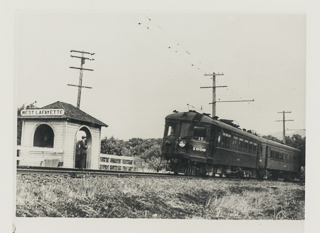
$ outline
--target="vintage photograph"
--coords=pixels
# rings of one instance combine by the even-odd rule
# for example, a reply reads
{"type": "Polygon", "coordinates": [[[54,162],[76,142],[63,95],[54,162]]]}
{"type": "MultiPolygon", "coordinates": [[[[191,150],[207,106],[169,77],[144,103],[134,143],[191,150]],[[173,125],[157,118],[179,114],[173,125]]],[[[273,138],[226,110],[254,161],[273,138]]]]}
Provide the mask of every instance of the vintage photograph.
{"type": "Polygon", "coordinates": [[[279,13],[229,12],[201,13],[141,12],[126,13],[61,11],[25,11],[15,13],[14,100],[16,115],[16,143],[15,216],[22,221],[39,218],[50,219],[176,220],[201,221],[211,224],[220,220],[272,220],[305,220],[306,120],[306,13],[279,13]]]}

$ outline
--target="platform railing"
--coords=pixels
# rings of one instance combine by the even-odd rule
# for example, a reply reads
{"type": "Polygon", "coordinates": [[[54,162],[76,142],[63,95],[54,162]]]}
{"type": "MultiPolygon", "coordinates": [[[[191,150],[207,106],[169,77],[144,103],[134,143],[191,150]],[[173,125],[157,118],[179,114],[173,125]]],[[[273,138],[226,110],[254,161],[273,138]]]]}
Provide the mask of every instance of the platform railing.
{"type": "Polygon", "coordinates": [[[106,154],[100,154],[100,169],[105,170],[110,170],[129,171],[143,171],[144,169],[144,162],[142,158],[136,157],[121,156],[106,154]]]}
{"type": "Polygon", "coordinates": [[[62,165],[63,151],[62,149],[51,148],[39,147],[33,147],[17,146],[17,155],[16,159],[17,161],[17,165],[24,165],[53,167],[57,167],[62,165]]]}

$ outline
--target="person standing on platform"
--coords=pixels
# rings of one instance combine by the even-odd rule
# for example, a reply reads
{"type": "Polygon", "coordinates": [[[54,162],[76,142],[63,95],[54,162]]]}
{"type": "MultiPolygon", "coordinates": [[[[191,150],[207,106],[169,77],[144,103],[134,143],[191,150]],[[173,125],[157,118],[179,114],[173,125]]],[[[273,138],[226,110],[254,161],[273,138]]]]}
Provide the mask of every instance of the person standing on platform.
{"type": "Polygon", "coordinates": [[[83,169],[81,168],[86,168],[87,152],[88,148],[89,148],[91,147],[87,145],[87,140],[86,136],[82,136],[82,139],[79,144],[80,150],[80,168],[83,169]]]}
{"type": "Polygon", "coordinates": [[[80,150],[80,142],[83,140],[79,140],[76,144],[76,157],[75,162],[76,160],[75,164],[75,168],[80,168],[81,159],[80,150]]]}

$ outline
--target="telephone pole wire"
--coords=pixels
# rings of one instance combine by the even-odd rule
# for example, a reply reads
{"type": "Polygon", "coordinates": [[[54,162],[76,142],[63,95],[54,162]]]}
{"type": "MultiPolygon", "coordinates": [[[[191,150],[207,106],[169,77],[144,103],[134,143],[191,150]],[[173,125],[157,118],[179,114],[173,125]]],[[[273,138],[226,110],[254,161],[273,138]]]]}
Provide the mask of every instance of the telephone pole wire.
{"type": "Polygon", "coordinates": [[[282,121],[283,123],[283,143],[286,144],[285,133],[285,121],[295,121],[293,120],[285,120],[285,113],[290,113],[292,112],[288,112],[282,111],[283,112],[279,112],[277,113],[282,113],[283,115],[283,120],[277,120],[276,122],[282,121]]]}
{"type": "Polygon", "coordinates": [[[255,101],[253,100],[239,100],[223,101],[216,101],[216,88],[221,87],[228,87],[226,86],[216,86],[215,81],[216,83],[215,77],[218,75],[225,75],[222,73],[223,74],[218,74],[215,73],[211,74],[206,74],[203,76],[212,76],[213,82],[213,86],[201,87],[199,88],[212,88],[213,90],[213,102],[208,104],[212,104],[212,117],[216,116],[216,103],[219,102],[244,102],[255,101]]]}
{"type": "Polygon", "coordinates": [[[77,107],[78,108],[80,108],[81,94],[82,87],[83,88],[87,88],[91,89],[93,87],[82,86],[83,72],[83,70],[92,71],[94,70],[92,69],[87,69],[83,68],[84,63],[85,65],[85,60],[89,60],[90,61],[94,60],[94,59],[86,57],[84,57],[84,54],[87,54],[93,56],[95,53],[86,52],[82,51],[72,50],[69,52],[73,53],[71,52],[77,53],[81,53],[81,56],[79,56],[69,55],[73,58],[77,58],[81,59],[81,67],[69,67],[73,69],[78,69],[80,70],[79,81],[79,85],[67,84],[70,86],[78,87],[77,107]]]}

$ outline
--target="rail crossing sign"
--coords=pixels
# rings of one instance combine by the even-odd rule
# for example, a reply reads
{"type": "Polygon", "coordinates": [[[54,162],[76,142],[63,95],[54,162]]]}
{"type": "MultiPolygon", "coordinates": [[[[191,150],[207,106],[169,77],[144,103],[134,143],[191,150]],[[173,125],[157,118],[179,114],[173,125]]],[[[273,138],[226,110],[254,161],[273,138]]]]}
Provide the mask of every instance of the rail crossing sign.
{"type": "Polygon", "coordinates": [[[59,116],[64,115],[64,109],[24,109],[26,110],[21,110],[21,116],[59,116]]]}

